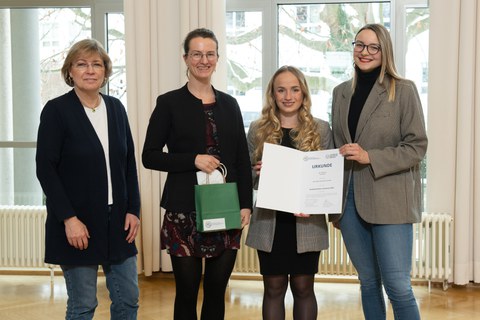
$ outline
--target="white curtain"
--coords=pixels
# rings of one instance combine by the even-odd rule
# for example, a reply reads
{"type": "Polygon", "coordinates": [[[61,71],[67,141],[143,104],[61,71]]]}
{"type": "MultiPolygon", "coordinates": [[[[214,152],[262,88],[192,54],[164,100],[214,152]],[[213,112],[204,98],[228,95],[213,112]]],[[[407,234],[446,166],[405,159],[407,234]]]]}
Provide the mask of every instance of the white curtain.
{"type": "MultiPolygon", "coordinates": [[[[220,58],[225,53],[226,41],[225,32],[225,0],[185,0],[169,1],[147,0],[124,0],[125,25],[128,111],[131,126],[135,141],[141,197],[141,231],[137,240],[139,251],[139,270],[148,276],[157,271],[171,271],[170,259],[166,253],[160,251],[160,232],[161,222],[160,197],[166,174],[145,169],[141,164],[141,153],[149,119],[155,105],[156,96],[184,85],[187,80],[185,74],[186,69],[182,57],[182,42],[188,32],[198,27],[205,27],[214,31],[220,43],[220,58]]],[[[214,86],[222,91],[226,89],[226,65],[225,60],[220,59],[213,81],[214,86]]]]}
{"type": "Polygon", "coordinates": [[[480,98],[478,94],[480,90],[480,6],[476,0],[430,0],[430,43],[429,72],[429,106],[428,123],[429,145],[427,156],[428,202],[428,212],[448,212],[454,216],[454,231],[453,250],[454,254],[453,279],[454,284],[465,284],[471,281],[480,282],[480,98]]]}

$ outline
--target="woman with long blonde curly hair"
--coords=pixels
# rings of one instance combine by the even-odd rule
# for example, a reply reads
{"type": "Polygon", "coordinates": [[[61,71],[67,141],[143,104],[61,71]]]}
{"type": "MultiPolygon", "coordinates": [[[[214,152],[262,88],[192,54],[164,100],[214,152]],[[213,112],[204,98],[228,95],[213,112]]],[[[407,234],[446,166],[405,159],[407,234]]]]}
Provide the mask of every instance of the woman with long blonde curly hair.
{"type": "MultiPolygon", "coordinates": [[[[313,320],[317,318],[317,304],[313,288],[315,272],[317,274],[320,251],[328,247],[328,232],[324,215],[308,215],[301,213],[290,213],[261,208],[254,206],[246,242],[248,246],[257,249],[264,286],[264,292],[262,312],[264,319],[285,319],[285,310],[284,299],[289,282],[294,300],[293,313],[295,319],[313,320]]],[[[268,85],[261,117],[250,125],[247,139],[249,146],[250,158],[253,165],[254,187],[258,187],[258,179],[262,165],[263,146],[265,142],[276,144],[304,151],[310,151],[333,148],[332,134],[328,122],[313,117],[311,113],[312,104],[307,82],[302,72],[297,68],[290,66],[283,66],[275,72],[268,85]]],[[[289,163],[285,163],[285,169],[288,170],[289,163]]]]}
{"type": "Polygon", "coordinates": [[[311,151],[320,149],[320,134],[317,128],[319,124],[314,119],[311,113],[311,108],[312,104],[307,82],[303,73],[295,67],[291,66],[282,66],[277,70],[268,84],[265,99],[265,104],[262,110],[261,117],[258,121],[254,122],[255,130],[254,142],[256,146],[252,163],[255,163],[261,159],[264,142],[277,144],[281,143],[283,136],[281,117],[282,119],[281,110],[277,105],[275,100],[274,83],[278,76],[286,72],[290,73],[298,79],[299,89],[303,96],[303,100],[299,107],[295,112],[293,121],[297,122],[296,126],[291,128],[290,134],[296,149],[303,151],[311,151]]]}

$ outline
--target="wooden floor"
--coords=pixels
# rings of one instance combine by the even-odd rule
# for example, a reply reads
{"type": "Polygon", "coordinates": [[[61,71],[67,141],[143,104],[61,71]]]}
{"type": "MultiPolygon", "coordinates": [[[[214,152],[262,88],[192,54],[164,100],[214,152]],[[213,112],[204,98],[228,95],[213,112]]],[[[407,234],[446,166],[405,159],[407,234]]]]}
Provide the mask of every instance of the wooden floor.
{"type": "MultiPolygon", "coordinates": [[[[55,276],[53,287],[48,275],[10,275],[0,275],[0,320],[37,320],[64,319],[66,297],[63,276],[55,276]]],[[[463,287],[451,287],[445,292],[441,286],[432,286],[432,291],[428,293],[428,286],[423,284],[413,286],[419,304],[423,320],[472,319],[480,319],[480,286],[470,285],[463,287]]],[[[361,308],[359,287],[357,283],[334,283],[321,281],[315,283],[315,288],[319,311],[318,319],[363,319],[361,308]]],[[[142,320],[159,319],[173,319],[174,281],[171,275],[159,273],[151,277],[140,277],[139,283],[141,292],[138,319],[142,320]]],[[[226,320],[240,320],[261,319],[261,309],[263,289],[261,281],[232,279],[226,294],[226,320]]],[[[99,287],[98,292],[99,304],[95,318],[99,320],[109,319],[109,307],[108,292],[105,287],[105,281],[104,277],[99,277],[99,287]]],[[[287,313],[287,319],[291,319],[292,300],[290,294],[286,297],[287,313]]],[[[391,307],[388,306],[388,319],[393,320],[391,307]]]]}

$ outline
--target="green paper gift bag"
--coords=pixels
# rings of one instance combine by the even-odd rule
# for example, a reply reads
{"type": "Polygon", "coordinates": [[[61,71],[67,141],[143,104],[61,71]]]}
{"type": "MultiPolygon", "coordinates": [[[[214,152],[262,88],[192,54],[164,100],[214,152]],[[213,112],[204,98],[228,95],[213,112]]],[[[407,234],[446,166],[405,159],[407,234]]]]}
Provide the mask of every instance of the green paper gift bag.
{"type": "MultiPolygon", "coordinates": [[[[208,184],[208,174],[207,177],[207,184],[195,185],[196,226],[199,232],[208,232],[235,229],[241,229],[241,224],[240,207],[239,203],[237,186],[236,182],[208,184]]],[[[226,173],[226,168],[222,163],[220,167],[225,182],[226,173]]]]}

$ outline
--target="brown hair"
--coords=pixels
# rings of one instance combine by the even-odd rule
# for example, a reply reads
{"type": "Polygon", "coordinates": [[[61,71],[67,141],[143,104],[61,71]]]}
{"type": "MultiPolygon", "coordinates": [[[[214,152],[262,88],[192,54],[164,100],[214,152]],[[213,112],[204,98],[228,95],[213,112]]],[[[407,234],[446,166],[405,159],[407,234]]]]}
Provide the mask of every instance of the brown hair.
{"type": "Polygon", "coordinates": [[[74,84],[73,80],[70,76],[70,71],[73,64],[81,55],[98,53],[104,64],[105,68],[105,78],[102,87],[107,83],[108,79],[112,73],[112,63],[110,58],[100,42],[94,39],[85,39],[75,43],[70,49],[65,60],[61,70],[62,76],[67,85],[73,88],[74,84]]]}
{"type": "Polygon", "coordinates": [[[183,43],[184,52],[184,56],[186,56],[189,52],[190,46],[189,48],[190,42],[191,40],[198,37],[212,39],[216,44],[217,50],[216,48],[217,54],[218,57],[218,40],[215,35],[214,32],[208,29],[204,28],[198,28],[189,32],[186,37],[183,43]]]}

